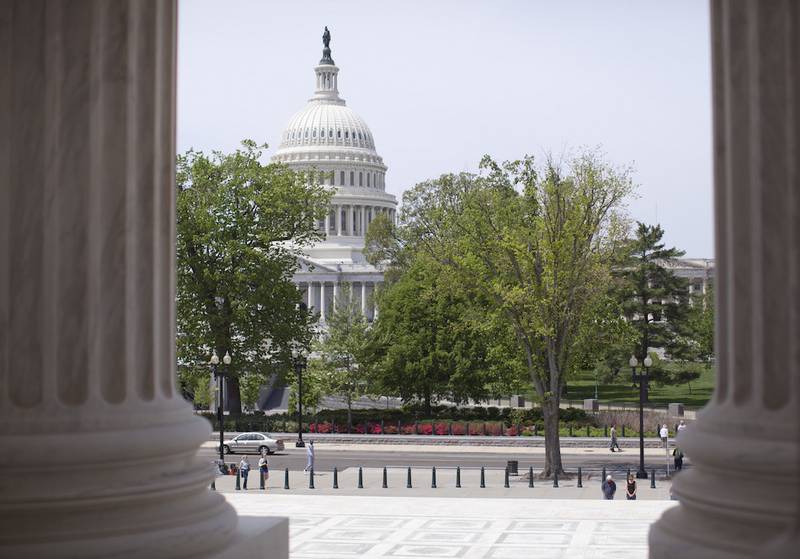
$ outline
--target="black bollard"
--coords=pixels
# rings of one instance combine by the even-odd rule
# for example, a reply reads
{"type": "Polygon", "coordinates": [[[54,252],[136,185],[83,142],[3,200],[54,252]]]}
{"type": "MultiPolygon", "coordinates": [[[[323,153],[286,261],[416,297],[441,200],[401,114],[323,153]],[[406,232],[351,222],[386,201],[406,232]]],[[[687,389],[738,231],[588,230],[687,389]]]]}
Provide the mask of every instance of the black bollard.
{"type": "Polygon", "coordinates": [[[359,467],[358,474],[358,487],[359,489],[363,489],[363,476],[362,467],[359,467]]]}
{"type": "Polygon", "coordinates": [[[608,426],[606,425],[604,425],[604,437],[608,437],[608,426]]]}
{"type": "Polygon", "coordinates": [[[237,491],[241,489],[240,482],[240,472],[237,468],[236,475],[235,489],[237,490],[237,491]]]}
{"type": "Polygon", "coordinates": [[[509,479],[509,470],[507,466],[505,469],[504,483],[504,487],[506,488],[510,488],[509,479]]]}
{"type": "Polygon", "coordinates": [[[578,488],[582,488],[583,487],[582,482],[582,471],[581,467],[578,467],[578,475],[577,486],[578,488]]]}
{"type": "Polygon", "coordinates": [[[264,490],[265,488],[265,483],[264,472],[259,467],[259,486],[260,490],[264,490]]]}
{"type": "Polygon", "coordinates": [[[586,430],[586,435],[587,437],[591,437],[591,434],[590,427],[591,426],[587,425],[586,430]]]}
{"type": "Polygon", "coordinates": [[[333,489],[337,489],[339,488],[338,483],[338,471],[337,467],[334,467],[333,474],[333,489]]]}
{"type": "Polygon", "coordinates": [[[456,477],[456,488],[461,488],[461,473],[460,466],[457,466],[456,477]]]}
{"type": "Polygon", "coordinates": [[[626,436],[625,431],[625,426],[623,423],[621,433],[622,438],[626,436]]]}
{"type": "Polygon", "coordinates": [[[480,478],[480,488],[484,488],[486,487],[485,482],[485,471],[483,466],[481,467],[480,478]]]}
{"type": "Polygon", "coordinates": [[[388,484],[387,469],[385,466],[383,469],[382,489],[383,488],[388,488],[388,484]]]}
{"type": "Polygon", "coordinates": [[[314,482],[314,471],[313,467],[309,469],[309,489],[315,489],[314,482]]]}
{"type": "Polygon", "coordinates": [[[412,488],[412,478],[411,467],[408,467],[407,474],[407,488],[412,488]]]}
{"type": "Polygon", "coordinates": [[[655,488],[656,488],[655,469],[651,470],[651,483],[650,487],[654,489],[655,488]]]}
{"type": "Polygon", "coordinates": [[[216,491],[215,482],[216,481],[212,480],[210,488],[211,490],[216,491]]]}
{"type": "Polygon", "coordinates": [[[553,482],[553,486],[554,488],[558,488],[559,487],[558,478],[558,473],[556,472],[554,472],[553,482]]]}
{"type": "Polygon", "coordinates": [[[532,466],[530,466],[529,469],[529,482],[528,487],[533,489],[534,485],[534,475],[532,466]]]}
{"type": "Polygon", "coordinates": [[[290,489],[289,482],[289,472],[288,468],[285,468],[284,488],[285,490],[289,490],[290,489]]]}
{"type": "Polygon", "coordinates": [[[601,484],[605,481],[606,477],[606,468],[604,465],[602,469],[601,480],[601,484]]]}
{"type": "Polygon", "coordinates": [[[435,466],[433,467],[432,468],[432,475],[431,488],[437,488],[436,475],[436,470],[435,466]]]}

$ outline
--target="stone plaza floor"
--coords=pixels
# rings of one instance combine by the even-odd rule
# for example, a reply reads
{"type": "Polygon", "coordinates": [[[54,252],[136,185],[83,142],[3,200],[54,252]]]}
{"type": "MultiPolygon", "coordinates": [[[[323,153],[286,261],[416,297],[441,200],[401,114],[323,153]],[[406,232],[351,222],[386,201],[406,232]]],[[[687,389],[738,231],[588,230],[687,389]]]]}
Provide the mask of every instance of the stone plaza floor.
{"type": "Polygon", "coordinates": [[[534,558],[539,559],[630,559],[647,557],[647,536],[650,525],[667,509],[677,502],[666,500],[613,501],[577,499],[538,499],[350,496],[236,492],[224,494],[241,516],[288,516],[290,520],[290,547],[292,559],[399,558],[405,559],[430,557],[476,559],[534,558]]]}

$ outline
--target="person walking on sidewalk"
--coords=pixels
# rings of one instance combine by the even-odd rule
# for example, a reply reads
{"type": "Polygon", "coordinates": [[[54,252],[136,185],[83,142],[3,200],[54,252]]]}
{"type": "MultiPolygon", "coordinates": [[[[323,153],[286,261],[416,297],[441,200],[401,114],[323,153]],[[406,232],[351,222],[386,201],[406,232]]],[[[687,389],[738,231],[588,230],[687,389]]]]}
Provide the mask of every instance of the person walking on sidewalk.
{"type": "Polygon", "coordinates": [[[666,448],[667,448],[669,432],[666,424],[663,424],[660,430],[659,435],[665,447],[666,448]]]}
{"type": "Polygon", "coordinates": [[[676,429],[678,435],[679,434],[685,430],[687,426],[686,425],[684,420],[681,420],[676,429]]]}
{"type": "Polygon", "coordinates": [[[608,474],[606,478],[601,487],[605,500],[613,500],[616,490],[616,485],[612,478],[612,475],[608,474]]]}
{"type": "Polygon", "coordinates": [[[622,450],[618,443],[616,432],[616,427],[612,425],[610,432],[610,448],[611,452],[615,452],[615,448],[621,452],[622,450]]]}
{"type": "Polygon", "coordinates": [[[683,460],[684,456],[682,450],[677,446],[673,451],[674,463],[674,467],[676,471],[682,470],[683,460]]]}
{"type": "Polygon", "coordinates": [[[243,484],[243,489],[245,490],[249,489],[247,487],[248,475],[251,467],[248,460],[247,456],[244,456],[240,462],[239,466],[241,479],[243,484]]]}
{"type": "Polygon", "coordinates": [[[307,472],[310,470],[314,469],[315,452],[314,445],[314,441],[310,441],[307,447],[307,464],[303,472],[307,472]]]}
{"type": "Polygon", "coordinates": [[[637,500],[636,491],[637,491],[636,482],[635,478],[633,474],[629,474],[627,479],[626,496],[627,500],[637,500]]]}
{"type": "Polygon", "coordinates": [[[269,477],[269,469],[268,464],[267,455],[266,451],[263,451],[260,459],[258,464],[260,473],[264,475],[263,476],[265,481],[265,491],[267,487],[266,482],[269,477]]]}

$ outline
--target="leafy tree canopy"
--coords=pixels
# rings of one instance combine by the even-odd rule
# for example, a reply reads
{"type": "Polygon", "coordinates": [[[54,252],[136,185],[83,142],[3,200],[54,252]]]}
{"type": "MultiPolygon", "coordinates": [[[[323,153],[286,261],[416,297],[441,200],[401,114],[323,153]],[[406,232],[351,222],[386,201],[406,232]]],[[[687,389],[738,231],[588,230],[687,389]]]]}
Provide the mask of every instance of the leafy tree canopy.
{"type": "MultiPolygon", "coordinates": [[[[282,164],[261,164],[262,151],[266,146],[247,140],[240,149],[230,154],[215,152],[209,155],[191,150],[177,158],[177,315],[179,372],[183,383],[191,383],[191,378],[208,374],[208,359],[214,349],[220,357],[229,351],[233,362],[225,368],[228,385],[228,405],[233,414],[241,412],[239,378],[249,374],[261,382],[275,371],[270,357],[287,363],[289,342],[293,340],[310,341],[310,317],[296,306],[301,297],[292,282],[299,250],[323,236],[314,226],[326,213],[330,195],[313,174],[296,172],[282,164]],[[271,344],[272,353],[267,352],[267,344],[271,344]]],[[[246,395],[252,400],[254,381],[246,395]]]]}

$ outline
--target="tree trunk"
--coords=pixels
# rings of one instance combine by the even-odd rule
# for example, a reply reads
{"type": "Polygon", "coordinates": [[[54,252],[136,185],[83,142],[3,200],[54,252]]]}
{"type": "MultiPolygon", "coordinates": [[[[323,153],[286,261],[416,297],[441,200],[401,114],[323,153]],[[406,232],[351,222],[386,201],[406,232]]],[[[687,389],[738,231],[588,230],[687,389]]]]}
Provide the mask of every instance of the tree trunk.
{"type": "Polygon", "coordinates": [[[426,386],[424,396],[424,405],[425,411],[427,418],[432,418],[432,411],[431,400],[432,400],[430,388],[426,386]]]}
{"type": "Polygon", "coordinates": [[[234,417],[239,417],[241,414],[241,400],[240,395],[239,380],[238,376],[232,377],[226,377],[225,378],[227,394],[226,410],[234,417]]]}
{"type": "Polygon", "coordinates": [[[543,399],[542,406],[544,425],[545,447],[545,461],[543,475],[550,478],[555,473],[564,474],[560,449],[559,424],[559,399],[554,397],[543,399]]]}

